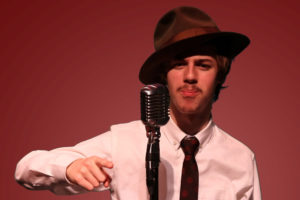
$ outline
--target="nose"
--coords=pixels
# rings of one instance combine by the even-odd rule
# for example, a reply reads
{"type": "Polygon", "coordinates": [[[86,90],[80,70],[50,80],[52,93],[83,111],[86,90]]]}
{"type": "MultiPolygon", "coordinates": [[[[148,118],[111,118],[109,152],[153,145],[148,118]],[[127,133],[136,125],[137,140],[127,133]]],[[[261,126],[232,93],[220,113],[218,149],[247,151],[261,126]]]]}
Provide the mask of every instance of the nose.
{"type": "Polygon", "coordinates": [[[197,79],[197,74],[194,64],[190,64],[185,68],[184,77],[184,82],[190,84],[196,84],[198,82],[197,79]]]}

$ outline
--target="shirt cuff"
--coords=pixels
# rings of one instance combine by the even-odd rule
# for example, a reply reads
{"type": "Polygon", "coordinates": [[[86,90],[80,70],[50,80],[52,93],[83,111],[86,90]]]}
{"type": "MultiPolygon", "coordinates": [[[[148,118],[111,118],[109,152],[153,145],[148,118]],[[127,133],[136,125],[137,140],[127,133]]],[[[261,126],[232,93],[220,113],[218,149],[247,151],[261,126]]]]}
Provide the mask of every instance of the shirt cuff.
{"type": "Polygon", "coordinates": [[[74,152],[65,153],[64,151],[64,154],[58,156],[55,160],[54,167],[52,168],[53,170],[51,174],[54,176],[52,177],[56,177],[56,179],[61,181],[65,181],[70,184],[73,185],[73,183],[69,180],[67,179],[66,174],[66,170],[69,165],[76,160],[82,158],[84,158],[84,156],[74,152]]]}

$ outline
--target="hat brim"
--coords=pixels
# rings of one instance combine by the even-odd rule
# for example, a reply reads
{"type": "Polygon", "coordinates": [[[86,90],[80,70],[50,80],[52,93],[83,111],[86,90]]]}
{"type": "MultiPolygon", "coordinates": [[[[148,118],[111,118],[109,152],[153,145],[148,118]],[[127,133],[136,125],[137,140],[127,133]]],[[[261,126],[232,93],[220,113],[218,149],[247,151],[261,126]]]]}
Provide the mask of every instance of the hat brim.
{"type": "Polygon", "coordinates": [[[157,83],[161,82],[161,74],[166,66],[164,63],[167,63],[174,59],[187,57],[193,55],[220,55],[228,57],[229,59],[233,59],[236,56],[242,51],[249,45],[250,41],[248,37],[242,34],[231,32],[217,32],[198,36],[178,41],[170,45],[155,52],[151,55],[148,58],[142,66],[139,73],[139,78],[142,83],[147,84],[157,83]]]}

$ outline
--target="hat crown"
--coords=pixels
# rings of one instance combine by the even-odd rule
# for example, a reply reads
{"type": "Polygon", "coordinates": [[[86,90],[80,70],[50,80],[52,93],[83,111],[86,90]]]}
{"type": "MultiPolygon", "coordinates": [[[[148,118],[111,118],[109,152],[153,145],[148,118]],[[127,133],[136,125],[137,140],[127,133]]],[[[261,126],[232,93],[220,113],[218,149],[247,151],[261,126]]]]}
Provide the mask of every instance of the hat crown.
{"type": "Polygon", "coordinates": [[[179,7],[170,11],[163,16],[159,21],[156,27],[154,35],[154,46],[156,50],[161,49],[171,44],[181,40],[202,35],[209,33],[220,32],[220,31],[215,22],[204,12],[196,8],[192,7],[179,7]]]}
{"type": "Polygon", "coordinates": [[[185,7],[179,7],[172,10],[165,14],[159,21],[156,27],[154,35],[154,45],[156,50],[143,64],[139,74],[140,81],[145,84],[160,83],[164,83],[165,70],[166,70],[169,62],[175,59],[180,59],[194,55],[219,55],[227,57],[231,60],[247,47],[250,41],[248,37],[242,34],[233,32],[224,32],[219,29],[214,21],[204,12],[196,8],[183,6],[185,7]]]}

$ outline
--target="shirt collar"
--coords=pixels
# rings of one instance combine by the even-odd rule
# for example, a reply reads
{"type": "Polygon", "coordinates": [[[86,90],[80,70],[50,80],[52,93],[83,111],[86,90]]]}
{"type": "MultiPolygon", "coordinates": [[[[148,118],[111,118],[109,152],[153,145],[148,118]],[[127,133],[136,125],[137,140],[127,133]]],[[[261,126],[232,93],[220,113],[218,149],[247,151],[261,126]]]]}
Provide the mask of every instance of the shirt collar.
{"type": "MultiPolygon", "coordinates": [[[[189,135],[185,133],[177,126],[177,124],[172,120],[171,116],[168,122],[165,126],[161,127],[162,129],[161,133],[162,132],[166,136],[168,140],[175,148],[175,149],[179,149],[181,140],[185,137],[189,135]]],[[[211,118],[206,126],[200,131],[196,134],[194,135],[198,140],[200,144],[200,148],[203,148],[209,141],[211,137],[213,132],[213,128],[215,125],[211,118]]]]}

